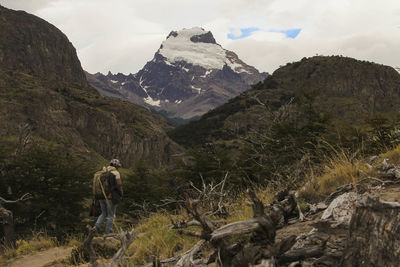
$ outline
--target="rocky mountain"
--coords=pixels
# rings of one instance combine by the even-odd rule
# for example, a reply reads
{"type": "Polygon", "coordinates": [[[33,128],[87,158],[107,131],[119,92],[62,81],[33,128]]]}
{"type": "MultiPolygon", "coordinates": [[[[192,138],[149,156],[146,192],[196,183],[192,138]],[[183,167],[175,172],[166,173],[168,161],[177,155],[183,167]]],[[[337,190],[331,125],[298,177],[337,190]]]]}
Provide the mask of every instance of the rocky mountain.
{"type": "Polygon", "coordinates": [[[99,73],[93,75],[87,74],[89,81],[101,94],[125,99],[129,101],[161,112],[171,118],[177,117],[187,119],[199,116],[216,107],[226,102],[231,98],[250,88],[250,86],[264,79],[268,74],[262,73],[240,60],[236,54],[223,48],[217,43],[211,32],[198,27],[188,29],[184,29],[180,31],[172,31],[155,54],[154,58],[150,61],[136,74],[125,75],[120,73],[112,75],[110,72],[106,75],[99,73]]]}
{"type": "Polygon", "coordinates": [[[0,6],[0,117],[2,124],[0,131],[0,139],[5,140],[17,140],[22,126],[29,128],[33,137],[51,143],[63,146],[65,150],[82,155],[89,159],[119,157],[125,166],[129,167],[135,162],[143,160],[158,165],[168,162],[172,153],[180,151],[179,147],[166,136],[165,130],[170,128],[162,117],[153,115],[145,109],[129,103],[102,97],[87,81],[74,47],[63,33],[51,24],[37,17],[22,11],[15,11],[0,6]]]}
{"type": "Polygon", "coordinates": [[[217,140],[227,140],[234,139],[238,136],[243,136],[252,131],[264,129],[290,109],[292,113],[300,112],[295,105],[303,101],[311,101],[309,109],[318,110],[319,116],[329,116],[333,121],[337,121],[342,127],[363,125],[369,117],[378,114],[384,114],[390,117],[396,117],[400,108],[400,74],[391,67],[345,57],[333,56],[329,57],[318,56],[310,58],[303,58],[300,62],[290,63],[280,68],[262,82],[223,105],[203,115],[201,119],[173,130],[170,135],[179,143],[189,145],[200,144],[217,140]]]}

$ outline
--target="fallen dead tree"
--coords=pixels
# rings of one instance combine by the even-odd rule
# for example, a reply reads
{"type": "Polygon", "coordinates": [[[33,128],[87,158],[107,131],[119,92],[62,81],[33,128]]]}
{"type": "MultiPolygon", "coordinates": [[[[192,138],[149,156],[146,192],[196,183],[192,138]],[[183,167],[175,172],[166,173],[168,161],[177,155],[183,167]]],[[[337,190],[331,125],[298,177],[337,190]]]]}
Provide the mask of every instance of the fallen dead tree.
{"type": "Polygon", "coordinates": [[[275,242],[276,229],[283,226],[287,222],[290,217],[298,216],[298,206],[296,201],[294,195],[287,192],[281,193],[277,201],[273,203],[268,207],[270,211],[266,212],[266,208],[260,199],[258,198],[253,190],[248,190],[248,194],[252,203],[253,213],[253,217],[247,220],[230,223],[220,226],[221,220],[212,220],[210,214],[205,210],[201,200],[202,194],[199,194],[197,198],[187,198],[184,204],[184,207],[193,220],[186,222],[172,222],[175,229],[180,229],[180,233],[198,237],[201,238],[201,244],[209,244],[213,251],[208,258],[200,258],[195,254],[200,252],[200,248],[199,243],[194,247],[179,258],[175,266],[201,266],[214,262],[219,266],[246,266],[260,264],[260,266],[279,266],[280,263],[285,263],[294,261],[323,254],[323,247],[319,246],[310,251],[298,250],[290,251],[296,240],[296,236],[291,236],[278,243],[275,242]],[[189,225],[196,225],[201,227],[201,232],[182,230],[189,225]],[[243,240],[233,242],[235,236],[249,236],[243,240]]]}

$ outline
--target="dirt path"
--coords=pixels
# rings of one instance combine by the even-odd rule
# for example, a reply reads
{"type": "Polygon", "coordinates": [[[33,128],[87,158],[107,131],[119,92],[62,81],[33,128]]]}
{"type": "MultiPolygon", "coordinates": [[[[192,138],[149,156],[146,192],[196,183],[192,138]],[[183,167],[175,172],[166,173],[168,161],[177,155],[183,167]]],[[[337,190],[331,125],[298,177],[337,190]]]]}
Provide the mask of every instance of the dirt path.
{"type": "Polygon", "coordinates": [[[40,252],[30,255],[23,256],[23,257],[12,262],[8,267],[40,267],[61,266],[66,266],[61,262],[66,261],[71,254],[72,247],[57,247],[44,251],[40,252]]]}

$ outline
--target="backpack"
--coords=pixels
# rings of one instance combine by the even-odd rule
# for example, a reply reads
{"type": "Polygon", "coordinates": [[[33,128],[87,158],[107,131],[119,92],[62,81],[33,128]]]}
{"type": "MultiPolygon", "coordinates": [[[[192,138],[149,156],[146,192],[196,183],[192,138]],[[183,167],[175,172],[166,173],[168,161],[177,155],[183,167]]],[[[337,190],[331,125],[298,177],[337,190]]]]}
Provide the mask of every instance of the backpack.
{"type": "Polygon", "coordinates": [[[111,194],[111,189],[110,178],[113,174],[105,168],[102,169],[94,174],[93,183],[93,194],[96,200],[97,199],[106,199],[109,194],[111,194]]]}

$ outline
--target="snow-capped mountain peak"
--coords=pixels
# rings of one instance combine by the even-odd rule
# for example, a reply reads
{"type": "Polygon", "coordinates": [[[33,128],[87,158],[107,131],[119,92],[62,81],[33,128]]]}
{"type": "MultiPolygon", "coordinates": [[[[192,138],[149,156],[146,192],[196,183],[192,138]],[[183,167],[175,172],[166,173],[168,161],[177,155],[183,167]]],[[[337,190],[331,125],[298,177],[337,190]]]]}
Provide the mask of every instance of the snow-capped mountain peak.
{"type": "Polygon", "coordinates": [[[266,78],[267,73],[260,73],[254,68],[241,61],[235,53],[224,49],[215,40],[211,32],[198,27],[171,32],[155,54],[154,58],[145,65],[137,74],[129,76],[114,75],[110,73],[106,76],[96,75],[98,87],[102,81],[103,87],[98,90],[108,95],[114,90],[115,97],[124,98],[131,102],[164,112],[167,116],[187,119],[202,115],[209,110],[222,104],[231,98],[250,88],[250,86],[266,78]]]}
{"type": "Polygon", "coordinates": [[[158,52],[161,55],[166,58],[166,64],[173,64],[177,62],[185,62],[194,65],[200,66],[208,70],[215,69],[221,70],[226,65],[236,72],[240,72],[245,71],[241,64],[237,62],[234,58],[228,56],[227,51],[217,44],[211,32],[198,27],[196,27],[189,29],[184,29],[180,31],[172,31],[167,38],[162,44],[158,52]]]}

